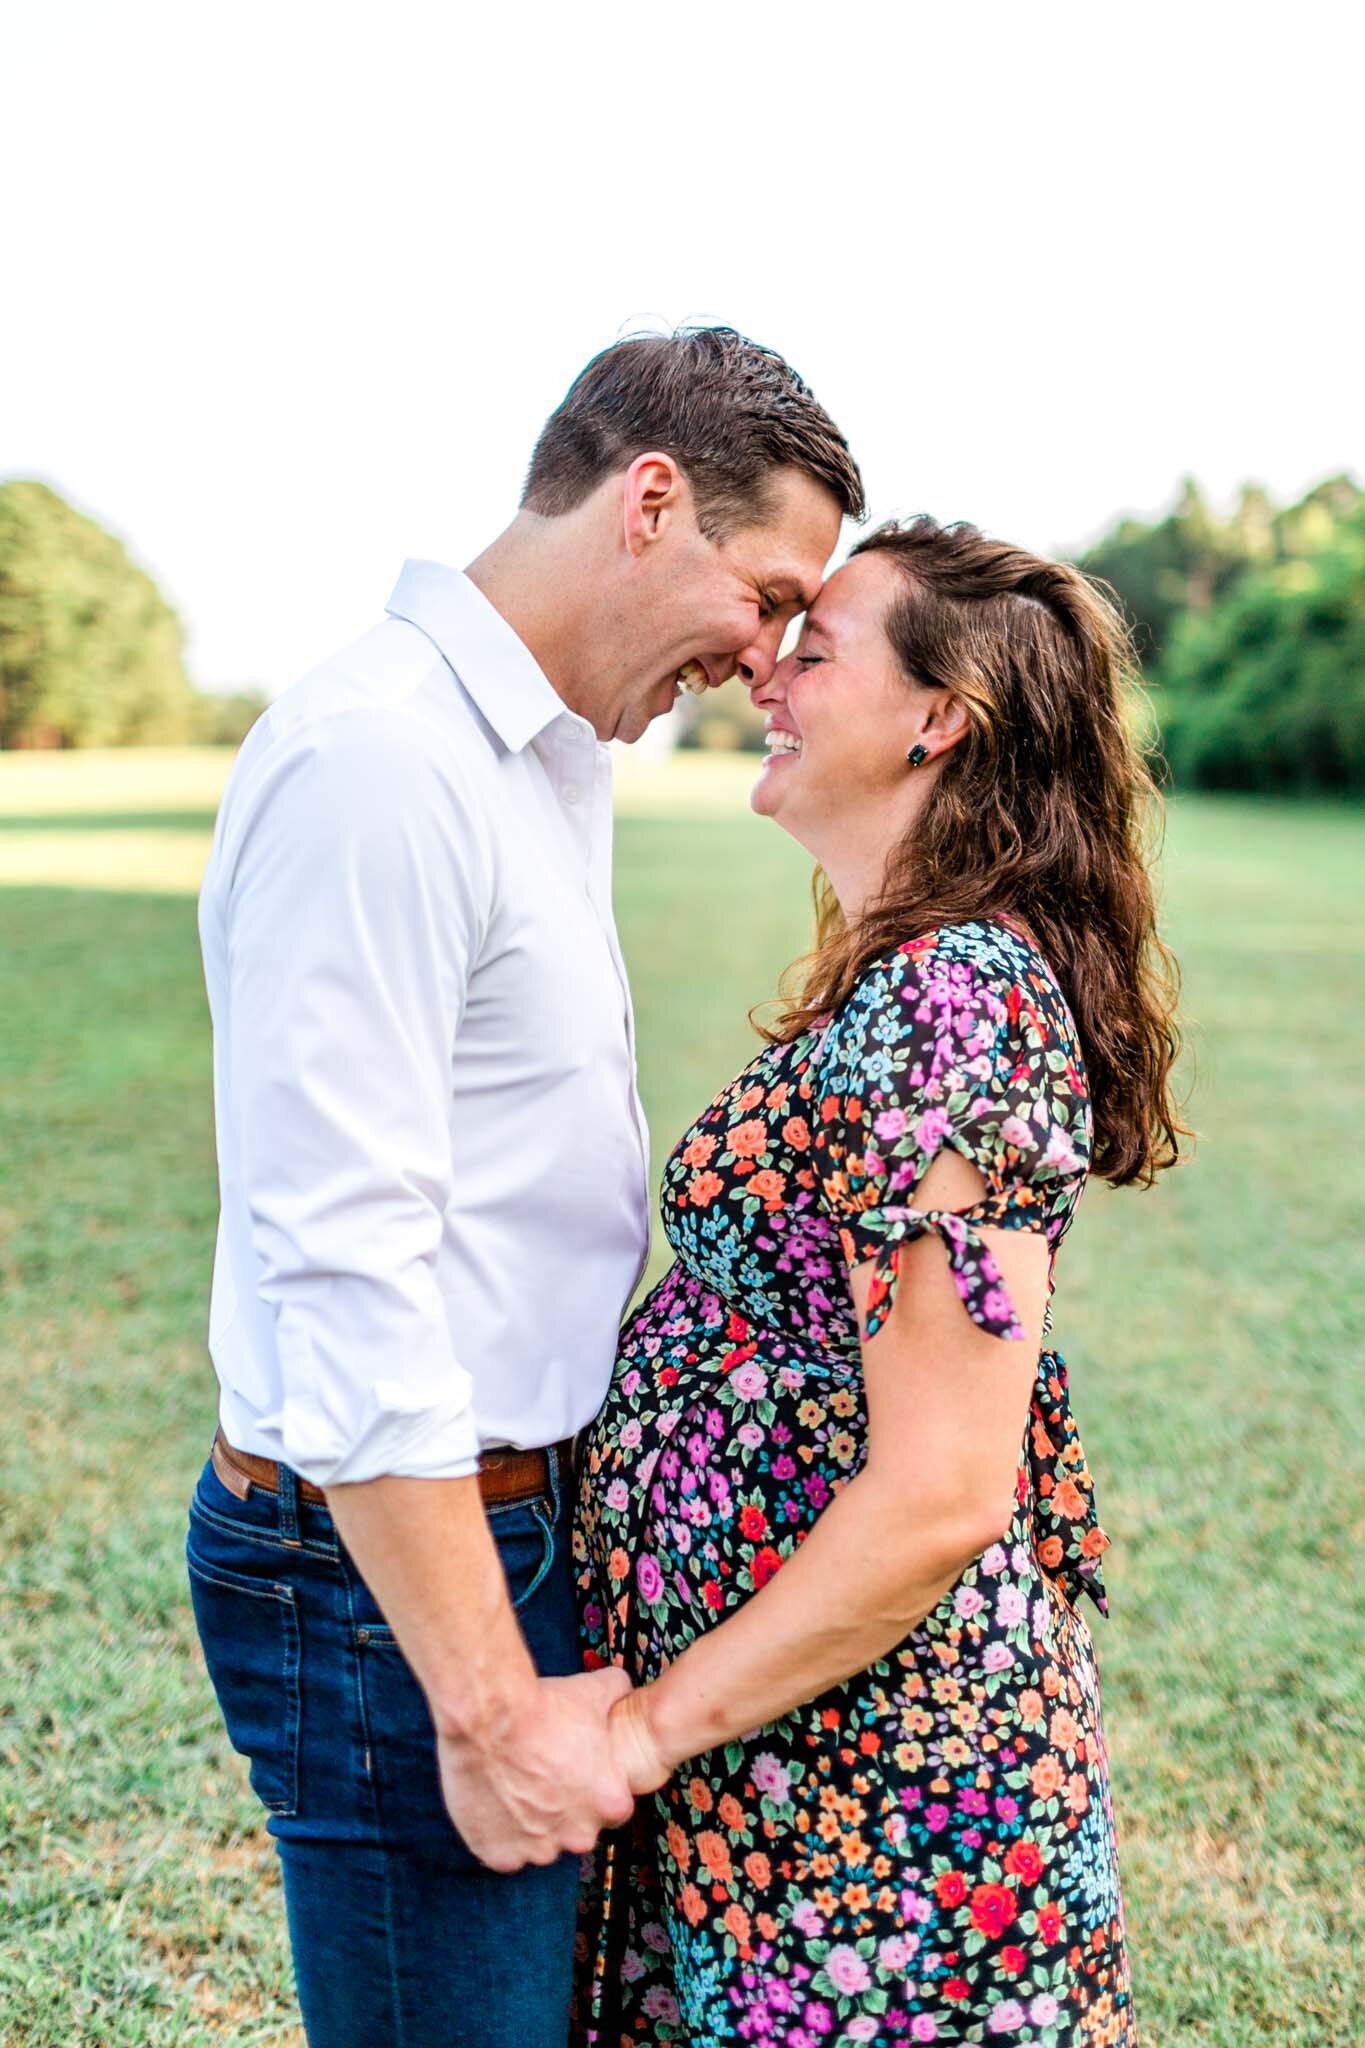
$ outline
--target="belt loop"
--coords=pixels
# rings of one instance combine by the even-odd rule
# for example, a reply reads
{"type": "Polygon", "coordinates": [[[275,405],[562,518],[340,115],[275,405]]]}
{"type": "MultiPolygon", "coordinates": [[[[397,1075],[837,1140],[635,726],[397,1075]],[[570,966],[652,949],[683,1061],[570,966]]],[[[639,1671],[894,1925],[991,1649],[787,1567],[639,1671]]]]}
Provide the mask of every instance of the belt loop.
{"type": "Polygon", "coordinates": [[[298,1480],[293,1470],[281,1461],[278,1467],[278,1490],[279,1522],[281,1541],[287,1547],[302,1547],[299,1531],[298,1506],[298,1480]]]}

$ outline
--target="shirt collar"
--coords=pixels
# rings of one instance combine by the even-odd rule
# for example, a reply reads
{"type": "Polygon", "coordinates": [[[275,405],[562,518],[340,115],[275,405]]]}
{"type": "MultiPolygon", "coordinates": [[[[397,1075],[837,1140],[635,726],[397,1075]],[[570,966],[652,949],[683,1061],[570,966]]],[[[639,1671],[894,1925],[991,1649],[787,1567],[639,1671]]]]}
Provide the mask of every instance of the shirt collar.
{"type": "Polygon", "coordinates": [[[415,625],[431,639],[508,750],[517,753],[567,708],[523,641],[472,581],[461,572],[434,562],[407,560],[385,610],[415,625]]]}

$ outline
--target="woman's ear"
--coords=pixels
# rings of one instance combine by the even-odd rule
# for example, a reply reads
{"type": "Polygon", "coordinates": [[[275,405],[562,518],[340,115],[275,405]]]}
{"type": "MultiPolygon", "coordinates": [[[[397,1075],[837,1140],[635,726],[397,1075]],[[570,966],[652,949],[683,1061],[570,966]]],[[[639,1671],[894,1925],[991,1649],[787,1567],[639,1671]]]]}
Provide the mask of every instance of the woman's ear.
{"type": "Polygon", "coordinates": [[[674,514],[679,508],[685,487],[681,472],[672,457],[662,452],[654,451],[637,456],[625,473],[622,500],[623,536],[628,553],[638,557],[663,536],[674,514]]]}
{"type": "Polygon", "coordinates": [[[965,699],[953,690],[942,689],[934,691],[933,702],[924,723],[923,735],[935,756],[946,752],[965,738],[970,730],[971,722],[965,699]]]}

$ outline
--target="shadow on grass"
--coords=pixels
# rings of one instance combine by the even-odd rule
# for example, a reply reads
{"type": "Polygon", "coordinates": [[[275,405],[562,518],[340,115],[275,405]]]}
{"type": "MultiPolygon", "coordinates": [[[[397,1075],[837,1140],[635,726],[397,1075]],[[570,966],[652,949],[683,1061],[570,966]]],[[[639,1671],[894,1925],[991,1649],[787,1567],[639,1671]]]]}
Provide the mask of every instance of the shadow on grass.
{"type": "Polygon", "coordinates": [[[212,831],[217,813],[210,809],[179,809],[141,812],[131,811],[23,814],[0,814],[0,833],[28,834],[39,833],[61,834],[87,832],[170,830],[179,832],[212,831]]]}

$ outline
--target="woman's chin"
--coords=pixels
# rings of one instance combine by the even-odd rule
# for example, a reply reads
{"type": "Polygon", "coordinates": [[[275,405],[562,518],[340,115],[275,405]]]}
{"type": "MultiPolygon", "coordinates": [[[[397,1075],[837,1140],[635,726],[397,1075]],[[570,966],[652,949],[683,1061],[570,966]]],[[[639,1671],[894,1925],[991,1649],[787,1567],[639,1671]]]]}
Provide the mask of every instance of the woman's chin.
{"type": "Polygon", "coordinates": [[[778,775],[775,775],[772,761],[766,761],[751,789],[749,801],[751,809],[760,816],[775,817],[781,798],[778,775]]]}

